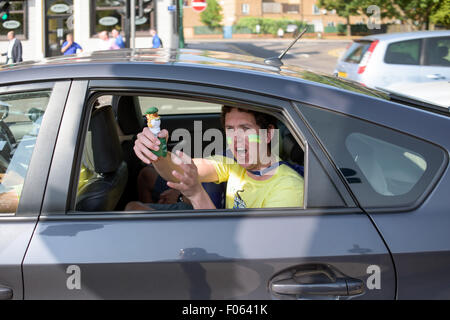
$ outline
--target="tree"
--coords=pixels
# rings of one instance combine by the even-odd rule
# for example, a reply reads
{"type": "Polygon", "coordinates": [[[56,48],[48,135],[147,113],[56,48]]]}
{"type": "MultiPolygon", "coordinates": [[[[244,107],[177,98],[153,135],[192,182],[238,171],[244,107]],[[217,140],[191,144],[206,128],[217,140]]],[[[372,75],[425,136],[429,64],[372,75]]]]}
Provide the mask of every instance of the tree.
{"type": "Polygon", "coordinates": [[[211,28],[216,28],[221,27],[221,22],[223,18],[222,11],[222,9],[217,0],[207,0],[207,6],[206,8],[200,15],[201,22],[211,28]]]}
{"type": "Polygon", "coordinates": [[[336,10],[336,13],[340,16],[346,18],[347,22],[347,35],[351,35],[350,18],[352,16],[356,16],[361,14],[362,4],[360,0],[319,0],[318,5],[321,9],[322,8],[329,10],[336,10]]]}
{"type": "Polygon", "coordinates": [[[447,29],[450,29],[450,0],[444,0],[440,7],[438,9],[431,17],[431,21],[436,24],[441,25],[447,29]]]}
{"type": "Polygon", "coordinates": [[[363,6],[376,5],[380,8],[382,17],[386,17],[398,19],[410,27],[411,31],[416,30],[429,29],[431,18],[443,5],[445,0],[363,0],[363,6]]]}

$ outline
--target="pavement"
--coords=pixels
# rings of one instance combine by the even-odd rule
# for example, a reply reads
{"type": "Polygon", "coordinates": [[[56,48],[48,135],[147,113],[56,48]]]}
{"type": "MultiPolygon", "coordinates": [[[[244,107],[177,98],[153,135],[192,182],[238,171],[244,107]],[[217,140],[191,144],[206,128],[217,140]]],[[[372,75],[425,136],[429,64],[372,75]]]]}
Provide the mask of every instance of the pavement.
{"type": "MultiPolygon", "coordinates": [[[[351,40],[338,40],[328,39],[324,40],[300,39],[288,52],[282,61],[288,64],[297,65],[313,71],[317,71],[332,74],[337,61],[340,55],[345,51],[351,40]]],[[[289,45],[293,39],[210,39],[200,40],[197,39],[193,40],[186,40],[185,47],[191,49],[218,51],[223,51],[237,54],[241,54],[255,56],[263,58],[270,58],[280,55],[289,45]]]]}

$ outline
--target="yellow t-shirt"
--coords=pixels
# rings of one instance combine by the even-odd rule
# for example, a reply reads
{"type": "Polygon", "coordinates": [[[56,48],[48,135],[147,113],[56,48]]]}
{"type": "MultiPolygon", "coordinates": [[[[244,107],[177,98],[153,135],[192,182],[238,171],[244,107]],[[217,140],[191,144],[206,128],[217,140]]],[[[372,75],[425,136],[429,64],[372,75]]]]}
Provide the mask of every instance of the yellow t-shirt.
{"type": "Polygon", "coordinates": [[[221,183],[227,181],[226,200],[226,209],[241,208],[256,208],[279,207],[303,207],[304,179],[294,170],[286,165],[280,165],[272,177],[264,181],[256,180],[248,176],[247,171],[237,163],[223,156],[215,156],[208,158],[213,164],[216,170],[219,180],[217,183],[221,183]]]}

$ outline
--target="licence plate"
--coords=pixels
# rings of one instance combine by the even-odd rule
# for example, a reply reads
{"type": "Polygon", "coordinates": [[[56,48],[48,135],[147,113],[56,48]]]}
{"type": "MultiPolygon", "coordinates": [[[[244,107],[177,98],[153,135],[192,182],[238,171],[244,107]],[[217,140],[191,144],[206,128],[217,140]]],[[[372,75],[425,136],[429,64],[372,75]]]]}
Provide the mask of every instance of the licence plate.
{"type": "Polygon", "coordinates": [[[346,78],[347,77],[347,73],[345,72],[338,72],[338,77],[346,78]]]}

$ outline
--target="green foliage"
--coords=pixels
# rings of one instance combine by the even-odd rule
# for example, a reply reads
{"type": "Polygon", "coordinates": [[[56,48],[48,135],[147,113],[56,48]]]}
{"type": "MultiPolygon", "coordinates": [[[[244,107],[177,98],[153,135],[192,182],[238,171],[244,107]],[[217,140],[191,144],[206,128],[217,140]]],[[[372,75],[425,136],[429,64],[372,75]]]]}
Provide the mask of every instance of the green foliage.
{"type": "Polygon", "coordinates": [[[437,12],[444,2],[449,0],[357,0],[360,2],[363,13],[367,15],[366,8],[371,5],[377,5],[380,9],[380,14],[381,18],[385,17],[398,19],[404,23],[409,25],[414,29],[420,30],[421,29],[428,29],[429,27],[430,18],[437,12]]]}
{"type": "Polygon", "coordinates": [[[346,31],[346,26],[345,24],[341,24],[341,23],[337,25],[337,33],[340,34],[345,34],[347,30],[346,31]]]}
{"type": "Polygon", "coordinates": [[[271,34],[276,35],[279,28],[281,28],[286,31],[287,26],[292,24],[297,26],[297,31],[303,29],[307,24],[299,20],[283,19],[255,18],[257,17],[244,17],[239,20],[236,25],[236,30],[247,29],[251,30],[254,33],[256,33],[256,26],[260,24],[260,33],[267,34],[271,34]]]}
{"type": "Polygon", "coordinates": [[[450,20],[450,0],[319,0],[317,5],[328,10],[335,10],[338,15],[347,19],[351,16],[363,14],[369,17],[374,17],[374,12],[367,13],[367,7],[374,5],[380,7],[380,18],[393,18],[398,19],[404,23],[410,24],[415,29],[419,29],[428,28],[430,20],[435,22],[442,21],[444,26],[449,26],[444,22],[450,20]]]}
{"type": "Polygon", "coordinates": [[[200,14],[200,19],[202,23],[211,28],[218,28],[222,26],[221,24],[223,17],[222,13],[222,9],[217,0],[207,0],[207,6],[205,10],[200,14]]]}
{"type": "Polygon", "coordinates": [[[363,0],[319,0],[317,4],[318,7],[327,9],[328,10],[336,10],[336,12],[339,16],[347,18],[355,15],[359,15],[362,7],[363,0]]]}
{"type": "Polygon", "coordinates": [[[447,29],[450,29],[450,0],[443,0],[441,5],[431,17],[431,21],[434,23],[444,27],[447,29]]]}

